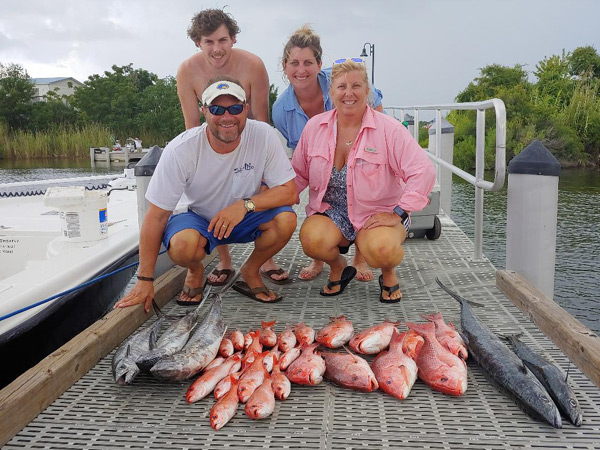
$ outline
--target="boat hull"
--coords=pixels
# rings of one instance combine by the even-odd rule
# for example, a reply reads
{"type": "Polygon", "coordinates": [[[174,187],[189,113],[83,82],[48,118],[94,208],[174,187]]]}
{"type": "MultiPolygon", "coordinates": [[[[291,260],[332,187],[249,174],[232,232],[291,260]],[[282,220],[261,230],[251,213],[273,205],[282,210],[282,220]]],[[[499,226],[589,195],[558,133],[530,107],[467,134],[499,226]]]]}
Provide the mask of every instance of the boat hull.
{"type": "MultiPolygon", "coordinates": [[[[87,287],[58,298],[37,314],[0,337],[0,354],[5,362],[0,373],[0,388],[6,386],[21,374],[74,337],[108,312],[131,279],[137,267],[133,266],[99,281],[87,287]]],[[[138,250],[136,249],[103,269],[96,276],[105,275],[136,261],[138,257],[138,250]]]]}

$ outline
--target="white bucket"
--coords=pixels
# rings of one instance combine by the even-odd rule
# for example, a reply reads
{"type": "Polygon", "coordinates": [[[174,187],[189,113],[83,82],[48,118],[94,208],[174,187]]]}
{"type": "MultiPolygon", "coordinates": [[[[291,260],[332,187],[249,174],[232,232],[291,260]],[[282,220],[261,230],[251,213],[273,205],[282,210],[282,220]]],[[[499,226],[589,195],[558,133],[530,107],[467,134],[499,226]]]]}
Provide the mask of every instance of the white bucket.
{"type": "Polygon", "coordinates": [[[106,191],[92,190],[87,190],[82,186],[73,186],[69,187],[51,187],[45,192],[44,205],[59,209],[62,235],[63,239],[69,242],[86,242],[104,239],[108,236],[108,216],[107,207],[108,199],[106,191]]]}

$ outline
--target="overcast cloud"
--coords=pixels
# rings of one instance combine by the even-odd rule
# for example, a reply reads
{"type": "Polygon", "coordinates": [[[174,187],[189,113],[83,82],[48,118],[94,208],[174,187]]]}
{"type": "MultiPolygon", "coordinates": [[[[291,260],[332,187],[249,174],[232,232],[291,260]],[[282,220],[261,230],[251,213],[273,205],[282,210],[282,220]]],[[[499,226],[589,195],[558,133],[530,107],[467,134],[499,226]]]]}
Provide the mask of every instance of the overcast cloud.
{"type": "MultiPolygon", "coordinates": [[[[271,80],[281,91],[286,87],[280,67],[282,48],[290,34],[304,23],[310,23],[321,38],[326,66],[339,57],[358,56],[365,42],[375,44],[375,85],[383,91],[385,106],[448,103],[478,75],[478,69],[493,63],[508,65],[523,64],[530,73],[539,61],[545,57],[587,45],[600,49],[600,32],[598,28],[600,1],[594,0],[350,0],[302,0],[293,2],[266,0],[227,0],[223,1],[195,0],[1,0],[0,5],[0,62],[21,64],[31,77],[71,76],[83,82],[92,74],[101,74],[112,66],[133,63],[134,68],[143,68],[163,77],[175,74],[179,63],[197,50],[186,32],[193,14],[204,8],[225,6],[238,22],[241,32],[236,45],[259,55],[265,63],[271,80]]],[[[371,74],[371,62],[369,58],[368,69],[371,74]]]]}

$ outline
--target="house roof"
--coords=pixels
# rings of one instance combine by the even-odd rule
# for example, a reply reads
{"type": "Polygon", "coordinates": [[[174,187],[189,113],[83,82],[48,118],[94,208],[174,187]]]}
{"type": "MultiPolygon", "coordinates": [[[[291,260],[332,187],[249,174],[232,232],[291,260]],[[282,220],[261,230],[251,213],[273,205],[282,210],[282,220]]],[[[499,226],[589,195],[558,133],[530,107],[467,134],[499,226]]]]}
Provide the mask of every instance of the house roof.
{"type": "Polygon", "coordinates": [[[82,83],[75,79],[71,77],[52,77],[48,78],[32,78],[32,81],[36,84],[51,84],[59,81],[66,80],[72,80],[81,85],[82,83]]]}

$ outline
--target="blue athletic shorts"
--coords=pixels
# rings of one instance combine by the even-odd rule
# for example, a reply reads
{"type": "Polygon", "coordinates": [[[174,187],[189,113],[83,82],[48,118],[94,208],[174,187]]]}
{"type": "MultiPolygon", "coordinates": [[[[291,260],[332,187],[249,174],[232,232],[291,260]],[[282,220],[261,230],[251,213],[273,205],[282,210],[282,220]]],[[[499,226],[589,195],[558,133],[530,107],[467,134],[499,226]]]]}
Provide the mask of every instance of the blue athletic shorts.
{"type": "Polygon", "coordinates": [[[163,236],[163,243],[167,250],[170,241],[174,234],[186,229],[193,229],[197,231],[209,241],[205,247],[206,254],[211,253],[216,246],[233,243],[246,243],[255,241],[261,235],[262,231],[258,227],[262,224],[271,221],[279,213],[288,211],[295,214],[294,210],[289,206],[285,206],[258,212],[247,214],[239,224],[235,226],[229,237],[225,239],[217,239],[213,234],[208,232],[209,221],[200,216],[192,211],[171,216],[168,221],[163,236]]]}

